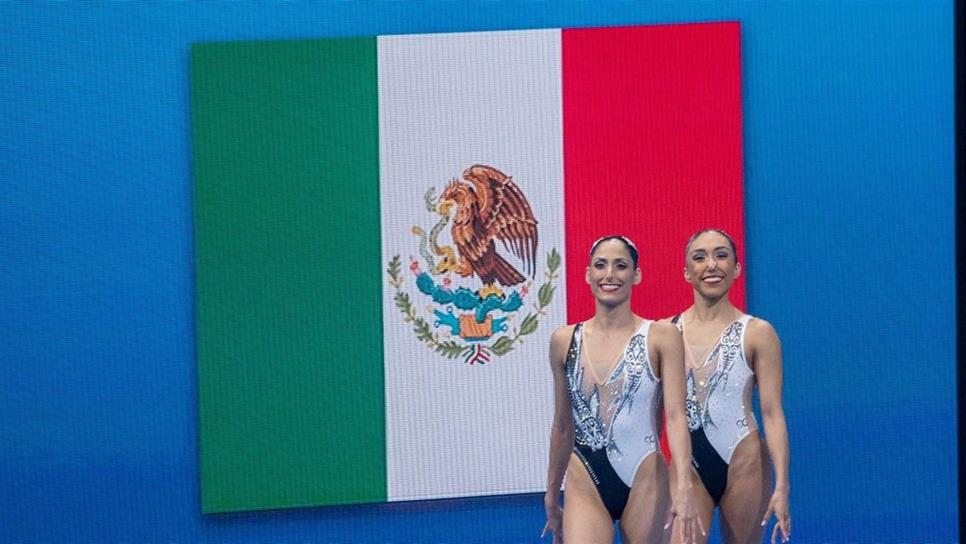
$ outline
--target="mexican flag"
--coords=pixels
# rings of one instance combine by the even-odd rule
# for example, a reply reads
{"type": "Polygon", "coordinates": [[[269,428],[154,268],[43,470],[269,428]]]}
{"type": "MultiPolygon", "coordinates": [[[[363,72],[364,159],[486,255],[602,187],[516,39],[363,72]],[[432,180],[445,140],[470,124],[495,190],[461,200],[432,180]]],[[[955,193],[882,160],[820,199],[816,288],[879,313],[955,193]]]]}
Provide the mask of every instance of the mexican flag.
{"type": "MultiPolygon", "coordinates": [[[[583,276],[591,243],[602,235],[621,233],[639,245],[644,282],[635,292],[634,311],[649,318],[666,317],[690,305],[690,290],[682,278],[684,242],[695,229],[712,226],[726,229],[741,243],[743,227],[739,24],[725,23],[393,36],[341,39],[196,44],[191,51],[191,105],[194,170],[195,256],[202,510],[213,512],[534,492],[544,490],[553,391],[547,357],[549,336],[556,327],[593,316],[593,301],[583,276]]],[[[744,297],[741,283],[732,296],[739,305],[744,297]]]]}

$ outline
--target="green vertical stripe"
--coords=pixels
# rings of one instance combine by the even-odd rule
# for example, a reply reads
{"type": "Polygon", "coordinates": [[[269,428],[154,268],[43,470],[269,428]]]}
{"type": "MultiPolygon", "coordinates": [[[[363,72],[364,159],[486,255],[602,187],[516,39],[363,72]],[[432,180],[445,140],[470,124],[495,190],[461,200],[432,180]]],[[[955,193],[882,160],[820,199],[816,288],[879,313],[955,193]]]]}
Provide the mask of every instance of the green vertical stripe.
{"type": "Polygon", "coordinates": [[[191,97],[195,184],[196,290],[202,494],[202,511],[216,512],[386,500],[379,202],[377,71],[375,38],[195,45],[191,58],[191,97]]]}

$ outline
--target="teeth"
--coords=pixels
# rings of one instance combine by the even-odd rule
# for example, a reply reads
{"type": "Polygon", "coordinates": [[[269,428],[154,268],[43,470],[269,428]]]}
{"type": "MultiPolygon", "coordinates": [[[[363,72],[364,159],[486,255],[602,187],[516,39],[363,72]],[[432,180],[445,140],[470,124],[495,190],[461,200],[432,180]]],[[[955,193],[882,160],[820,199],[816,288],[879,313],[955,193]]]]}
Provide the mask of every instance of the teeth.
{"type": "Polygon", "coordinates": [[[706,278],[703,280],[707,283],[717,283],[721,281],[721,277],[708,277],[710,278],[706,278]]]}
{"type": "Polygon", "coordinates": [[[606,291],[610,292],[611,291],[615,291],[619,289],[619,286],[615,285],[601,285],[600,288],[602,291],[606,291]]]}

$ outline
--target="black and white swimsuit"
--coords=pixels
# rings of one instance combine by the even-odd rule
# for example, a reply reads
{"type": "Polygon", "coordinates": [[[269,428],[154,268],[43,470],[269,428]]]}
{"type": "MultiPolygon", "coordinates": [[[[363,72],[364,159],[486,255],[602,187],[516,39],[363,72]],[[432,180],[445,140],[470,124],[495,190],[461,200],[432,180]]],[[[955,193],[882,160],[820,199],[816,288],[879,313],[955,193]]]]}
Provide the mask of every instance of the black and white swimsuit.
{"type": "Polygon", "coordinates": [[[647,339],[651,321],[644,320],[629,340],[618,363],[602,383],[597,383],[591,371],[587,372],[586,358],[582,341],[582,323],[575,326],[566,361],[567,382],[576,431],[574,451],[585,466],[612,518],[619,519],[626,505],[636,472],[643,461],[658,450],[658,421],[661,396],[660,380],[655,377],[648,355],[647,339]],[[585,374],[591,377],[585,380],[585,374]]]}
{"type": "MultiPolygon", "coordinates": [[[[716,505],[720,502],[727,486],[728,469],[735,449],[743,439],[758,428],[751,410],[751,393],[755,383],[754,375],[746,360],[744,346],[745,333],[752,316],[742,314],[723,331],[716,344],[712,346],[706,357],[687,372],[687,413],[692,445],[692,463],[716,505]]],[[[682,332],[686,333],[679,315],[671,320],[682,332]]]]}

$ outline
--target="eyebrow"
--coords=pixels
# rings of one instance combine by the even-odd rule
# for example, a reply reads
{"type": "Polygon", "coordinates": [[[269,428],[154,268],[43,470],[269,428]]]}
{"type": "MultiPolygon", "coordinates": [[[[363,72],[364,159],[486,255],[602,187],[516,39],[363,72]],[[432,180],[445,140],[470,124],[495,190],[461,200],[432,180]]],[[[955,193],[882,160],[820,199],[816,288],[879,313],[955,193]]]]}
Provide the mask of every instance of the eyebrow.
{"type": "MultiPolygon", "coordinates": [[[[713,248],[712,251],[716,251],[721,250],[731,251],[731,250],[729,246],[720,246],[713,248]]],[[[696,253],[704,253],[707,251],[704,249],[693,249],[691,254],[696,253]]]]}

